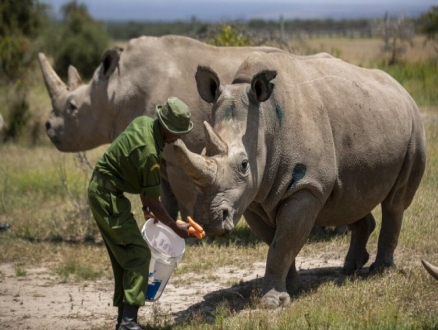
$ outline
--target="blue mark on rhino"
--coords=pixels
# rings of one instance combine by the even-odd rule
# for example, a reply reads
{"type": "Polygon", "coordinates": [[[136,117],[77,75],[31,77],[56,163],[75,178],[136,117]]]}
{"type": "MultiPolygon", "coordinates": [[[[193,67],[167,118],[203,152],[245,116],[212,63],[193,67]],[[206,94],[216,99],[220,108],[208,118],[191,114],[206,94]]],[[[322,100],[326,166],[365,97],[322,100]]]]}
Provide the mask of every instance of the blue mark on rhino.
{"type": "Polygon", "coordinates": [[[296,186],[299,181],[303,178],[305,177],[306,170],[306,166],[305,164],[297,163],[294,168],[293,171],[292,176],[292,180],[287,189],[288,190],[296,186]]]}
{"type": "Polygon", "coordinates": [[[225,117],[228,121],[232,120],[235,115],[235,107],[232,103],[232,105],[226,106],[224,109],[224,113],[225,117]]]}
{"type": "Polygon", "coordinates": [[[276,112],[277,119],[280,127],[282,126],[284,117],[284,112],[282,108],[277,104],[275,108],[276,112]]]}

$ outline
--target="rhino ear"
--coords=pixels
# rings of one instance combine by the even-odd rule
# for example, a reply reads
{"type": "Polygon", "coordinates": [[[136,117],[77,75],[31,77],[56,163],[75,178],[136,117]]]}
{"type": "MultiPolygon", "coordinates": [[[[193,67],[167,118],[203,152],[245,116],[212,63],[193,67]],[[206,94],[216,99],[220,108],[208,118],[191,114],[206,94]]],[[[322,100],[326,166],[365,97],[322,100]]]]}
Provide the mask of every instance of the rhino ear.
{"type": "Polygon", "coordinates": [[[216,72],[210,68],[205,66],[198,66],[195,76],[198,91],[200,95],[203,100],[209,103],[214,103],[222,92],[222,87],[220,83],[220,80],[216,72]]]}
{"type": "Polygon", "coordinates": [[[252,79],[251,84],[251,96],[253,100],[259,103],[268,100],[274,88],[274,84],[269,82],[277,76],[277,72],[272,70],[264,70],[255,75],[252,79]]]}
{"type": "Polygon", "coordinates": [[[114,71],[118,65],[121,53],[122,53],[123,49],[123,48],[118,47],[114,47],[105,51],[102,56],[101,63],[102,61],[101,68],[101,76],[105,78],[108,78],[114,71]]]}

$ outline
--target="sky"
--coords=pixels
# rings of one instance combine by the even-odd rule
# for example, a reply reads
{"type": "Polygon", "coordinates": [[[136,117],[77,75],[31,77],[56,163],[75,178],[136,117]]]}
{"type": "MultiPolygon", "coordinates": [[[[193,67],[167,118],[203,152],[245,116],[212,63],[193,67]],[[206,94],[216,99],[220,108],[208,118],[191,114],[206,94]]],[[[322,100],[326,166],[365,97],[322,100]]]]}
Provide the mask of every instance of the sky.
{"type": "MultiPolygon", "coordinates": [[[[383,17],[386,11],[393,17],[401,14],[414,17],[429,10],[431,6],[438,6],[438,0],[308,0],[193,0],[78,0],[78,3],[86,4],[91,15],[98,20],[164,21],[191,20],[193,16],[199,21],[212,21],[247,20],[256,18],[267,19],[279,19],[280,15],[287,19],[319,19],[330,18],[334,19],[357,18],[370,18],[383,17]]],[[[38,0],[42,3],[51,4],[55,14],[59,14],[60,7],[71,0],[38,0]]]]}

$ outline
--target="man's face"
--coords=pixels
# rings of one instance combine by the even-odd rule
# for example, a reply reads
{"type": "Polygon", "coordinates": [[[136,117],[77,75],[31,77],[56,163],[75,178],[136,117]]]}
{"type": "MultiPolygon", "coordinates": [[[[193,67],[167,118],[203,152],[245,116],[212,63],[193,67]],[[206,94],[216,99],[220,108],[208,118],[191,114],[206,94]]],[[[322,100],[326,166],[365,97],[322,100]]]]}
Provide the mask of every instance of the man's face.
{"type": "Polygon", "coordinates": [[[173,143],[178,140],[181,136],[181,135],[174,134],[170,132],[166,131],[164,137],[164,141],[166,144],[170,144],[173,143]]]}

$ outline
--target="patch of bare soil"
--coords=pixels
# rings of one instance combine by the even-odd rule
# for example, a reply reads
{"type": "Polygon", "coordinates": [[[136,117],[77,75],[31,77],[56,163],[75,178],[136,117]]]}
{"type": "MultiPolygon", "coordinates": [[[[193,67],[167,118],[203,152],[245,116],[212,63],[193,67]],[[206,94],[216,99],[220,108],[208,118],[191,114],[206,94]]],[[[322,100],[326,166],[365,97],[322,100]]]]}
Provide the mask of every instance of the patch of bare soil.
{"type": "MultiPolygon", "coordinates": [[[[0,329],[76,329],[115,329],[116,308],[112,307],[112,296],[113,284],[111,280],[101,280],[76,284],[64,283],[46,267],[26,269],[26,276],[17,276],[14,264],[1,264],[0,269],[0,329]]],[[[139,311],[139,321],[141,325],[158,322],[179,323],[199,314],[207,322],[214,322],[214,310],[221,301],[228,300],[236,311],[247,308],[252,294],[259,286],[264,275],[265,263],[256,263],[249,269],[239,269],[235,267],[226,267],[218,269],[209,281],[207,274],[187,274],[172,276],[161,298],[155,303],[147,303],[139,311]],[[185,277],[191,281],[184,281],[185,277]]],[[[341,267],[344,260],[321,258],[297,258],[297,266],[305,286],[311,286],[318,282],[332,280],[342,280],[341,267]]]]}

